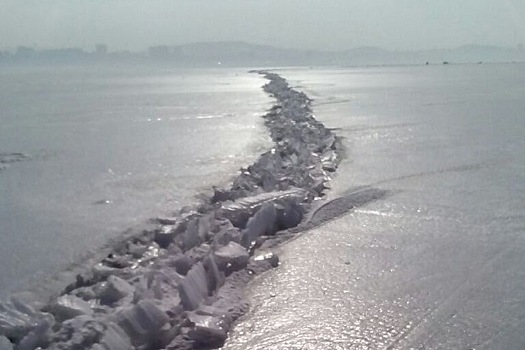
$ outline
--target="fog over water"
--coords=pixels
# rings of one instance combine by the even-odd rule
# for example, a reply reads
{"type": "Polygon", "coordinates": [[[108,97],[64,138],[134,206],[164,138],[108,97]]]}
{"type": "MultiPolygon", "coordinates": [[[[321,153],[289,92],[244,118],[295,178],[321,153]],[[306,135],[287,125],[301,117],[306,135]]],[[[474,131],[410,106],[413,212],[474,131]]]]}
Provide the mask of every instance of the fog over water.
{"type": "Polygon", "coordinates": [[[362,46],[377,46],[394,50],[413,50],[459,46],[469,44],[514,46],[525,42],[525,2],[517,0],[416,1],[412,0],[391,1],[387,0],[372,1],[267,0],[262,1],[240,0],[213,1],[209,0],[146,1],[142,0],[47,1],[29,0],[23,1],[5,0],[0,3],[0,48],[21,45],[41,47],[72,47],[91,48],[97,43],[105,43],[115,50],[139,50],[151,45],[173,45],[191,42],[207,41],[239,41],[293,48],[325,50],[342,50],[362,46]]]}

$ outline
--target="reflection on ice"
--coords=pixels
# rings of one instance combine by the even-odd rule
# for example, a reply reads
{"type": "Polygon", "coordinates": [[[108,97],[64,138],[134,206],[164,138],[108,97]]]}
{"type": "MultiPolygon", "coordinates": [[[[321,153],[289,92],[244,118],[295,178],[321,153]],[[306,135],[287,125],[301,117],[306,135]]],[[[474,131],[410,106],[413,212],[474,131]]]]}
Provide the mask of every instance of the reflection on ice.
{"type": "MultiPolygon", "coordinates": [[[[0,305],[0,333],[9,339],[0,338],[0,344],[7,348],[15,343],[17,349],[102,349],[109,350],[132,349],[198,349],[215,348],[222,345],[233,322],[247,310],[248,306],[241,290],[253,276],[278,265],[279,257],[268,250],[272,243],[287,238],[300,223],[314,200],[323,196],[332,172],[336,170],[339,160],[338,138],[312,116],[310,99],[304,94],[291,89],[285,80],[275,74],[263,73],[270,82],[263,88],[276,99],[276,105],[263,117],[275,144],[271,151],[263,153],[255,163],[245,168],[227,189],[214,188],[214,195],[192,208],[184,208],[172,217],[157,219],[157,228],[138,233],[115,246],[106,257],[76,278],[59,296],[43,307],[36,309],[13,300],[0,305]]],[[[337,201],[336,211],[350,208],[381,194],[371,189],[337,201]]],[[[328,216],[327,205],[316,210],[310,221],[319,223],[328,216]]],[[[199,120],[218,116],[197,116],[199,120]]],[[[99,204],[109,204],[104,199],[99,204]]]]}

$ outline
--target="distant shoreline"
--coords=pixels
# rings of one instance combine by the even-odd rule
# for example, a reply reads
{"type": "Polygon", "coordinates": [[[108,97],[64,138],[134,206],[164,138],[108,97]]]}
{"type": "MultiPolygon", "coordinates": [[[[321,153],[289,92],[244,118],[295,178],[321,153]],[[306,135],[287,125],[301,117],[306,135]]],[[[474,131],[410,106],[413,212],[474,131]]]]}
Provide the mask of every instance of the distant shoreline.
{"type": "Polygon", "coordinates": [[[413,51],[391,51],[376,47],[361,47],[338,51],[324,51],[291,49],[252,44],[244,42],[211,42],[207,43],[194,43],[182,45],[164,45],[152,46],[143,52],[111,51],[104,45],[97,45],[92,52],[77,48],[42,49],[20,45],[16,48],[0,50],[0,64],[35,64],[42,65],[65,64],[96,64],[105,63],[109,64],[126,63],[135,64],[153,63],[184,67],[212,67],[216,66],[237,67],[318,66],[346,66],[407,65],[431,63],[439,65],[443,62],[458,63],[476,63],[480,62],[495,63],[525,62],[525,50],[521,46],[511,47],[480,45],[466,45],[454,48],[413,51]]]}

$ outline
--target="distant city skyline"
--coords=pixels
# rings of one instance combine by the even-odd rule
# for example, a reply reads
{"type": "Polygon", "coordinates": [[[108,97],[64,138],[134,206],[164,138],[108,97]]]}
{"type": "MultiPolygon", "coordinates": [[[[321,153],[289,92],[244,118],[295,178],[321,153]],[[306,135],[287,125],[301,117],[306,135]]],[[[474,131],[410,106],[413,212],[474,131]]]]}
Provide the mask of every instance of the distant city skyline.
{"type": "Polygon", "coordinates": [[[133,63],[160,62],[177,66],[215,66],[219,64],[226,66],[263,66],[360,65],[404,64],[457,63],[508,62],[525,62],[525,50],[521,47],[480,46],[472,45],[462,46],[455,49],[442,49],[411,51],[394,51],[371,47],[363,47],[337,52],[290,49],[286,49],[260,45],[253,45],[243,42],[218,42],[214,43],[195,43],[179,46],[150,46],[147,51],[110,51],[106,45],[100,43],[90,50],[84,50],[80,48],[46,49],[35,49],[30,47],[22,46],[10,51],[0,51],[0,63],[15,64],[19,63],[50,64],[68,63],[72,64],[79,63],[126,62],[133,63]]]}
{"type": "Polygon", "coordinates": [[[520,43],[525,43],[525,2],[520,0],[443,0],[439,1],[421,0],[351,0],[179,0],[3,0],[0,4],[0,48],[13,48],[20,45],[38,48],[80,47],[85,50],[94,48],[98,44],[104,44],[114,51],[140,51],[156,45],[172,46],[195,42],[240,41],[286,48],[340,51],[363,46],[381,47],[390,50],[417,50],[437,48],[452,48],[467,44],[491,45],[517,47],[520,43]]]}
{"type": "Polygon", "coordinates": [[[454,50],[466,47],[495,48],[525,50],[525,45],[521,43],[513,46],[509,45],[482,45],[471,43],[450,47],[437,47],[429,49],[399,50],[390,50],[382,47],[366,45],[338,50],[309,49],[307,48],[301,49],[272,45],[261,44],[243,41],[203,41],[199,42],[191,42],[171,45],[161,44],[150,45],[133,50],[114,48],[105,43],[97,43],[90,47],[70,46],[58,47],[43,47],[36,45],[31,46],[27,45],[19,45],[7,47],[0,47],[0,52],[15,54],[20,51],[49,52],[54,51],[80,50],[86,53],[90,53],[102,55],[116,53],[128,53],[133,54],[148,53],[165,48],[170,48],[185,47],[195,45],[215,45],[236,43],[240,44],[244,44],[248,46],[258,46],[276,49],[305,51],[335,53],[369,48],[394,52],[401,52],[405,53],[436,50],[454,50]]]}

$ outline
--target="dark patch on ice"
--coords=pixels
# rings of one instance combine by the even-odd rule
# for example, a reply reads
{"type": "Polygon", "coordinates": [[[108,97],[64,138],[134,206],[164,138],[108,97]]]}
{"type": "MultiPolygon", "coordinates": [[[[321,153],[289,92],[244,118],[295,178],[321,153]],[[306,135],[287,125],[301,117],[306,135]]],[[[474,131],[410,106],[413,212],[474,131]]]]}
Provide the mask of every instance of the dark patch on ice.
{"type": "Polygon", "coordinates": [[[26,154],[18,152],[13,152],[15,153],[0,153],[0,163],[4,164],[13,163],[25,160],[30,159],[30,156],[26,154]]]}
{"type": "Polygon", "coordinates": [[[0,152],[0,171],[3,170],[7,169],[11,164],[31,159],[32,158],[28,155],[24,153],[17,152],[9,153],[4,153],[0,152]]]}
{"type": "Polygon", "coordinates": [[[107,199],[103,199],[93,202],[94,205],[106,205],[114,203],[111,200],[107,199]]]}

